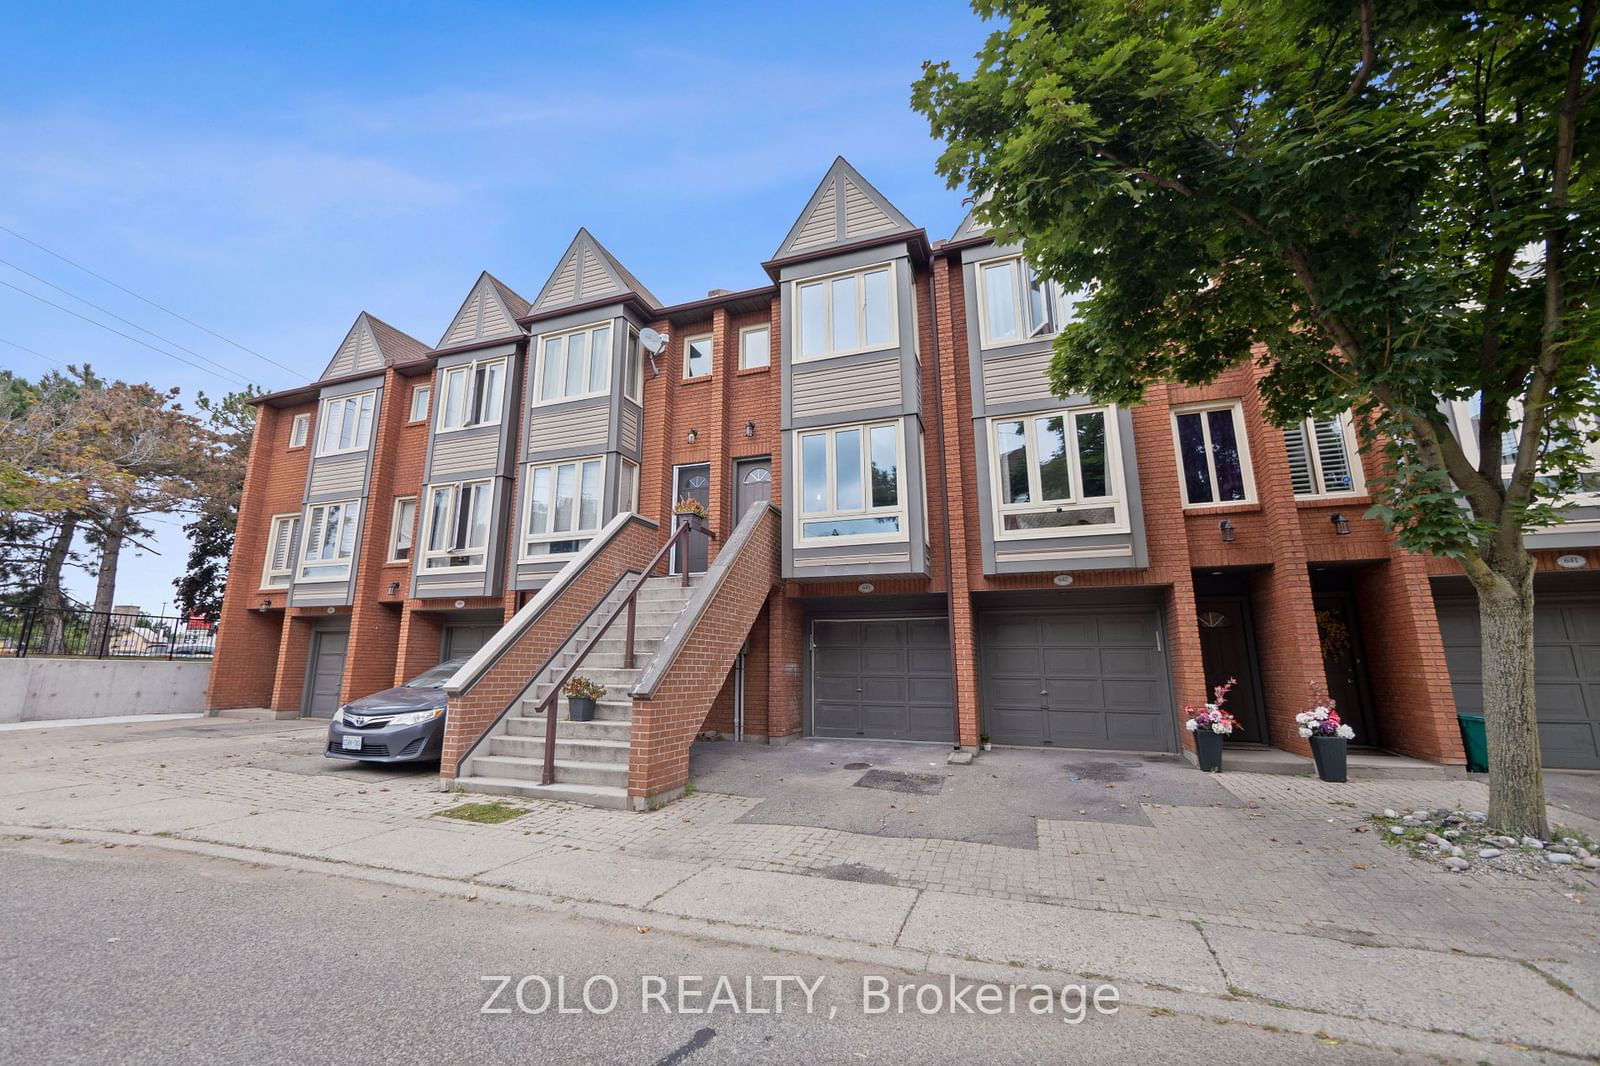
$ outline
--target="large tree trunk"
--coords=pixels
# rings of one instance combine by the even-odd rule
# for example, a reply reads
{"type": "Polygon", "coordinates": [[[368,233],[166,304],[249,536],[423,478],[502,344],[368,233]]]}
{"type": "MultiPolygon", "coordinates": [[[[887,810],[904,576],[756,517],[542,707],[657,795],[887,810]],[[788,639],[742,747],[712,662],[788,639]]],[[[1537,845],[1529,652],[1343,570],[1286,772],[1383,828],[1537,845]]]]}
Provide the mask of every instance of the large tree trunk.
{"type": "Polygon", "coordinates": [[[1477,592],[1480,613],[1483,699],[1488,750],[1490,797],[1488,815],[1491,824],[1506,833],[1549,839],[1535,696],[1533,560],[1519,544],[1515,550],[1469,569],[1477,592]]]}
{"type": "Polygon", "coordinates": [[[121,551],[129,523],[127,508],[119,508],[102,531],[102,545],[90,633],[88,653],[103,657],[108,653],[111,636],[110,613],[114,605],[116,580],[121,551]]]}
{"type": "Polygon", "coordinates": [[[62,574],[68,558],[79,520],[78,514],[69,512],[64,514],[44,559],[35,606],[35,632],[42,626],[43,632],[42,651],[48,655],[59,655],[65,651],[65,598],[62,587],[62,574]]]}

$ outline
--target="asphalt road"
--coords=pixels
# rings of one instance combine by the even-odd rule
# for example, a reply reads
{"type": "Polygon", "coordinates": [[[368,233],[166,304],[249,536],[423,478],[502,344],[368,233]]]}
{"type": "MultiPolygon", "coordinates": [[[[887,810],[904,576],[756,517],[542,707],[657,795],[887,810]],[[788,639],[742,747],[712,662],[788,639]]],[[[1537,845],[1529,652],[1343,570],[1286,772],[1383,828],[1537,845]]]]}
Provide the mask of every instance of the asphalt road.
{"type": "MultiPolygon", "coordinates": [[[[1212,1059],[1239,1066],[1256,1063],[1408,1061],[1394,1053],[1128,1006],[1072,1025],[1056,1016],[1019,1015],[863,1014],[862,979],[941,984],[944,980],[557,916],[514,907],[140,847],[0,839],[0,1063],[340,1063],[603,1063],[684,1066],[723,1062],[1031,1062],[1158,1063],[1212,1059]],[[599,974],[617,982],[617,1005],[607,1014],[523,1013],[509,984],[490,1003],[511,1013],[481,1013],[499,983],[484,975],[567,977],[567,1002],[581,1011],[583,982],[599,974]],[[676,1013],[678,977],[703,974],[706,1005],[716,975],[729,975],[737,1005],[775,1006],[771,977],[789,976],[815,988],[811,1014],[799,983],[785,980],[783,1013],[676,1013]],[[643,1000],[645,976],[664,978],[665,999],[643,1000]],[[757,994],[746,999],[746,976],[757,994]]],[[[530,1011],[546,1001],[538,982],[524,982],[523,1003],[530,1011]]],[[[603,980],[590,986],[593,1005],[605,1007],[610,988],[603,980]]]]}

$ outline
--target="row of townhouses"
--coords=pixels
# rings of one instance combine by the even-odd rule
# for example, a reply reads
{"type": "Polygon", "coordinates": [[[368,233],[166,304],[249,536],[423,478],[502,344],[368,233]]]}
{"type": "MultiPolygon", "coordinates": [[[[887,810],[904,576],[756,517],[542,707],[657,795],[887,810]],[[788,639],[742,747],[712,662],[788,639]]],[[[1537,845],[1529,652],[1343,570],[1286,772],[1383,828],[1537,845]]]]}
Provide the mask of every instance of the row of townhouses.
{"type": "MultiPolygon", "coordinates": [[[[1074,302],[970,218],[948,239],[932,241],[843,159],[835,161],[764,268],[770,284],[665,306],[588,232],[581,229],[531,302],[485,272],[433,347],[362,312],[317,382],[261,397],[210,691],[210,704],[319,716],[452,657],[472,656],[452,685],[442,772],[468,786],[642,806],[673,797],[688,783],[690,741],[705,729],[772,744],[798,736],[1173,752],[1186,742],[1182,710],[1231,677],[1242,742],[1307,753],[1293,722],[1317,684],[1332,692],[1361,745],[1448,764],[1465,760],[1456,714],[1481,708],[1476,603],[1455,564],[1401,552],[1367,511],[1366,479],[1379,468],[1344,417],[1280,427],[1267,419],[1251,366],[1202,387],[1158,386],[1131,409],[1050,395],[1044,371],[1074,302]],[[608,684],[596,723],[559,722],[547,761],[543,702],[579,655],[578,671],[608,684]],[[696,498],[709,517],[675,537],[674,505],[696,498]]],[[[1567,523],[1536,535],[1540,729],[1547,766],[1600,767],[1600,496],[1581,498],[1567,523]]],[[[1463,439],[1476,433],[1470,404],[1448,412],[1463,439]]]]}

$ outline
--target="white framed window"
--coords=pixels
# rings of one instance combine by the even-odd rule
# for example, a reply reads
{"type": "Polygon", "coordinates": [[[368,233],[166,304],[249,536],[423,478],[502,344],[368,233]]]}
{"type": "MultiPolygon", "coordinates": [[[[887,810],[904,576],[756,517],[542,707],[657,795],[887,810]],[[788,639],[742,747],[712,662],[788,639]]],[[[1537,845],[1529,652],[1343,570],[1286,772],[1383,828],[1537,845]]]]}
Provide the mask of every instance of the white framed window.
{"type": "Polygon", "coordinates": [[[983,347],[994,347],[1053,335],[1074,318],[1077,297],[1068,293],[1058,284],[1039,277],[1031,266],[1020,256],[979,263],[977,268],[979,317],[983,347]]]}
{"type": "Polygon", "coordinates": [[[319,456],[364,450],[369,445],[376,391],[369,391],[359,394],[325,399],[322,403],[320,430],[317,452],[319,456]]]}
{"type": "Polygon", "coordinates": [[[1173,410],[1173,435],[1186,506],[1255,502],[1255,488],[1241,406],[1237,400],[1183,406],[1173,410]]]}
{"type": "Polygon", "coordinates": [[[740,343],[739,369],[743,370],[765,368],[770,365],[770,328],[765,325],[743,328],[739,333],[740,343]]]}
{"type": "Polygon", "coordinates": [[[714,369],[713,354],[713,339],[710,334],[687,338],[683,341],[683,378],[687,380],[710,376],[714,369]]]}
{"type": "Polygon", "coordinates": [[[607,394],[610,386],[610,366],[612,351],[612,324],[608,322],[540,337],[534,394],[536,405],[607,394]]]}
{"type": "Polygon", "coordinates": [[[1119,434],[1114,406],[1077,408],[1031,414],[996,417],[989,419],[995,509],[993,528],[999,538],[1052,537],[1125,531],[1128,527],[1121,480],[1119,434]]]}
{"type": "Polygon", "coordinates": [[[893,265],[884,264],[864,269],[795,284],[795,359],[801,361],[892,347],[897,341],[897,321],[893,265]]]}
{"type": "Polygon", "coordinates": [[[526,490],[521,556],[526,561],[552,556],[563,556],[578,552],[601,527],[605,462],[603,457],[595,456],[528,466],[525,473],[526,490]]]}
{"type": "MultiPolygon", "coordinates": [[[[1470,399],[1449,401],[1449,415],[1455,434],[1469,457],[1477,457],[1481,425],[1481,396],[1475,394],[1470,399]]],[[[1586,440],[1584,448],[1590,459],[1586,469],[1579,473],[1576,491],[1559,499],[1560,504],[1568,506],[1600,506],[1600,439],[1586,440]]],[[[1507,414],[1508,426],[1503,430],[1500,447],[1502,480],[1508,484],[1513,473],[1520,440],[1520,426],[1523,408],[1520,401],[1513,399],[1508,406],[1507,414]]],[[[1586,435],[1600,434],[1600,419],[1579,419],[1577,426],[1586,435]]],[[[1542,476],[1537,479],[1545,489],[1554,490],[1553,477],[1542,476]]]]}
{"type": "Polygon", "coordinates": [[[1353,425],[1347,414],[1325,419],[1309,418],[1282,429],[1293,492],[1296,497],[1338,496],[1359,494],[1365,489],[1353,425]]]}
{"type": "Polygon", "coordinates": [[[314,505],[308,509],[305,521],[306,534],[302,551],[298,581],[303,582],[338,581],[348,578],[355,548],[356,533],[360,510],[360,501],[348,501],[314,505]]]}
{"type": "Polygon", "coordinates": [[[308,442],[311,416],[308,412],[294,415],[291,424],[288,447],[294,449],[304,447],[308,442]]]}
{"type": "Polygon", "coordinates": [[[799,544],[837,543],[841,537],[856,543],[901,540],[907,537],[904,477],[904,453],[900,424],[893,421],[797,432],[795,436],[800,468],[799,544]]]}
{"type": "Polygon", "coordinates": [[[425,421],[428,417],[431,399],[432,384],[420,384],[413,387],[411,392],[408,422],[415,422],[425,421]]]}
{"type": "Polygon", "coordinates": [[[643,395],[643,365],[644,353],[640,343],[638,331],[630,326],[627,333],[625,357],[625,395],[634,402],[642,405],[643,395]]]}
{"type": "Polygon", "coordinates": [[[293,578],[294,550],[294,540],[299,527],[300,517],[298,513],[274,515],[270,521],[261,585],[262,589],[286,588],[293,578]]]}
{"type": "Polygon", "coordinates": [[[427,534],[424,542],[422,570],[479,570],[485,567],[490,537],[493,485],[490,480],[473,481],[430,486],[427,493],[427,534]]]}
{"type": "Polygon", "coordinates": [[[441,400],[437,429],[441,432],[474,427],[499,424],[501,420],[506,376],[506,360],[502,358],[450,367],[440,373],[441,400]]]}
{"type": "Polygon", "coordinates": [[[619,507],[633,513],[639,513],[639,465],[625,458],[620,460],[621,468],[618,495],[619,507]]]}
{"type": "Polygon", "coordinates": [[[394,503],[387,561],[391,563],[407,562],[411,558],[414,539],[417,505],[417,496],[396,497],[394,503]]]}

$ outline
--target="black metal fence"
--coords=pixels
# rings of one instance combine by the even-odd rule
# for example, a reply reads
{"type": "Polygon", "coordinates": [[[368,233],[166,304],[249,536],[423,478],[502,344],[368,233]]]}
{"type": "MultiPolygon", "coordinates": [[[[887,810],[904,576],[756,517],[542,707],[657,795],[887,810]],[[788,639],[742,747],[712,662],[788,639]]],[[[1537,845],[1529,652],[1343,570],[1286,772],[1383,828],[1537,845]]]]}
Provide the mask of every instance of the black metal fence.
{"type": "Polygon", "coordinates": [[[118,611],[102,612],[69,608],[49,609],[0,605],[0,657],[44,657],[179,659],[209,658],[213,655],[216,628],[182,617],[118,611]]]}

